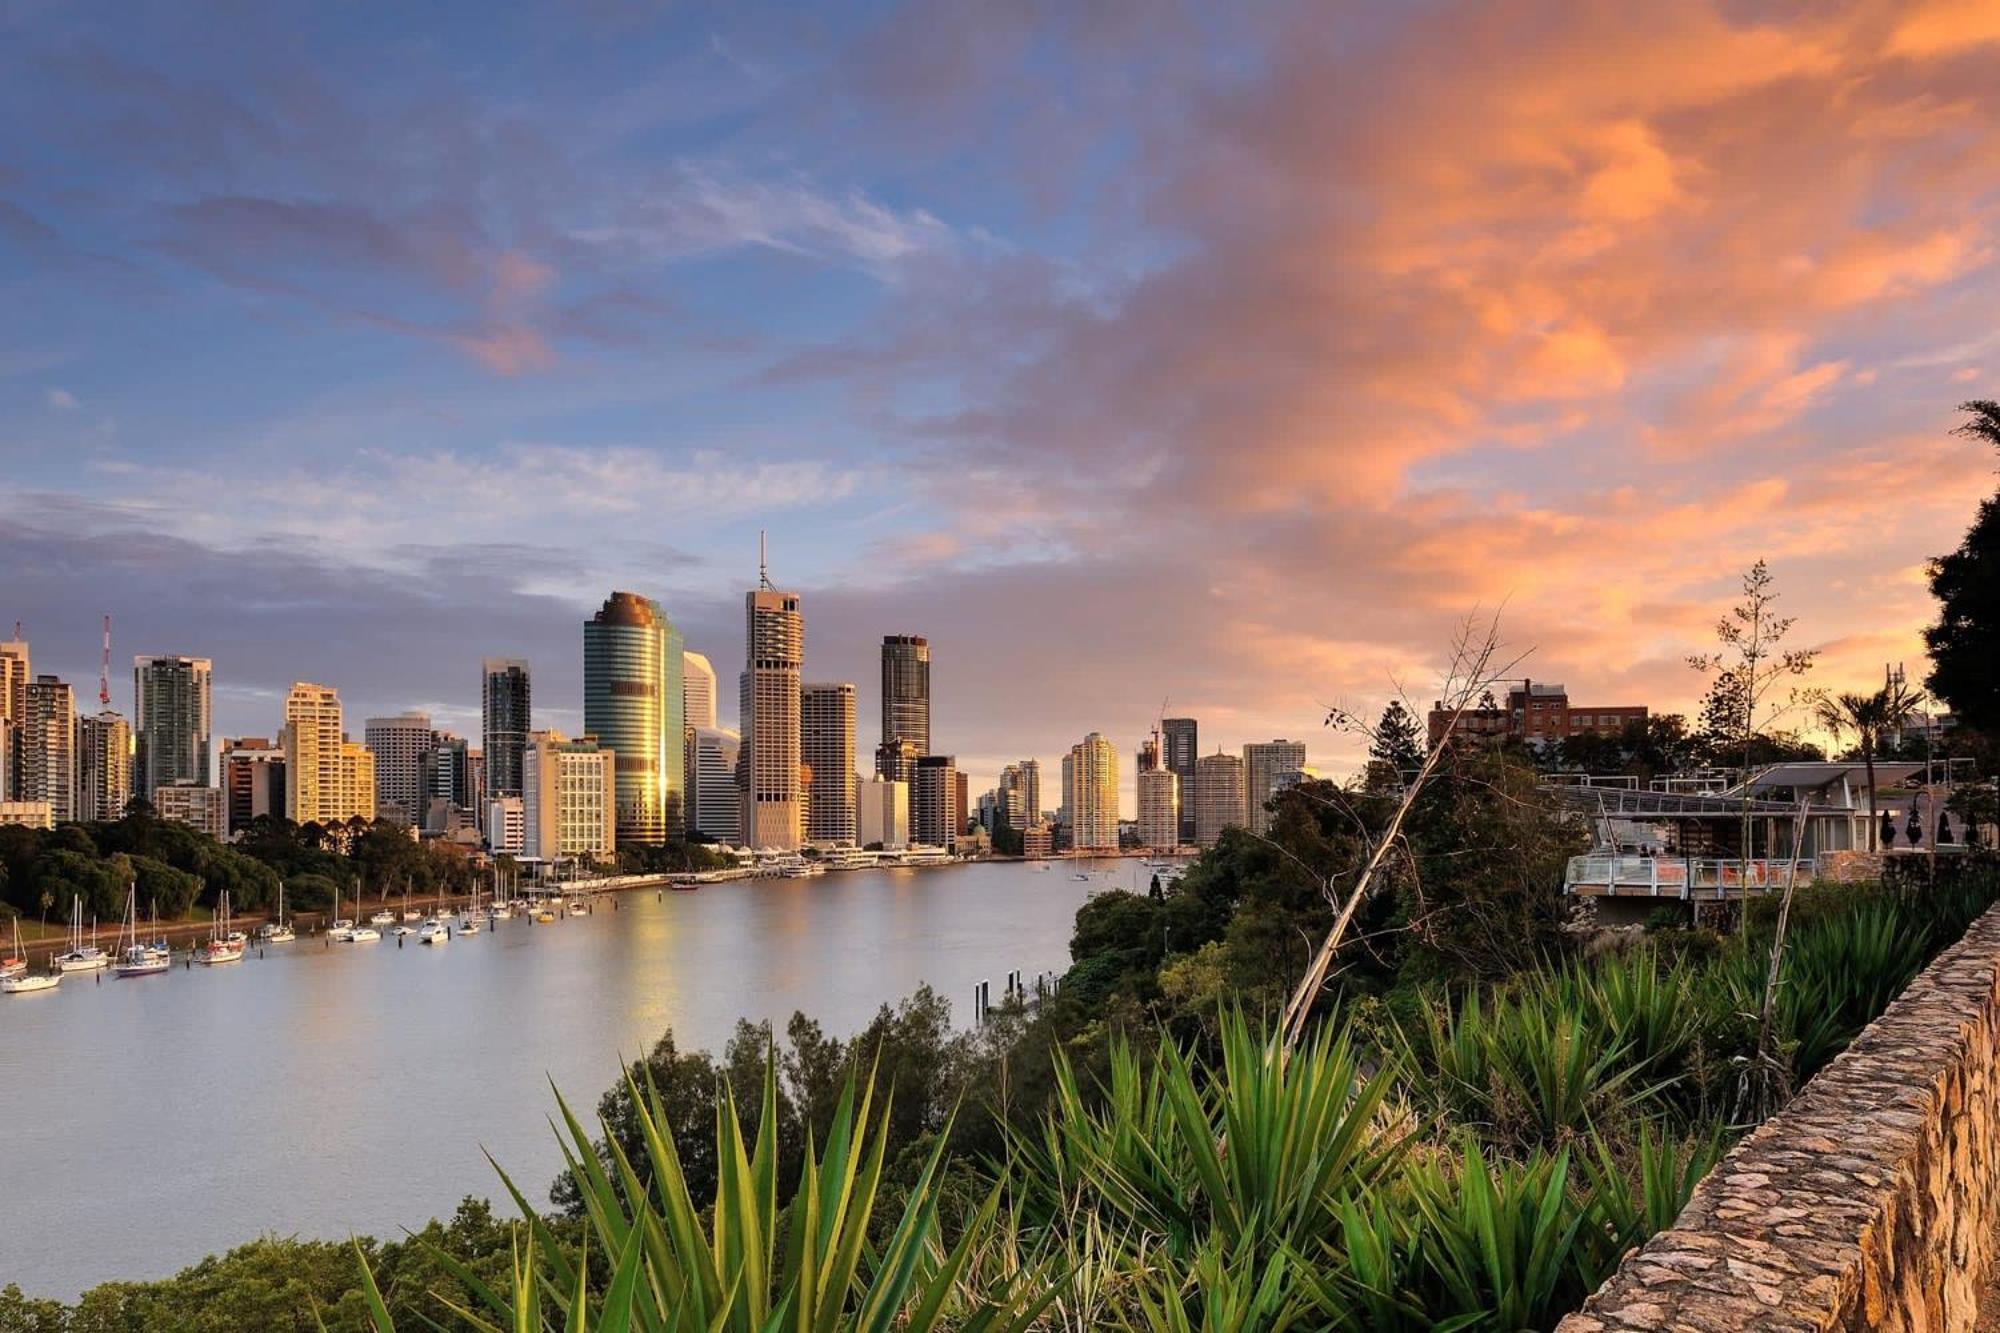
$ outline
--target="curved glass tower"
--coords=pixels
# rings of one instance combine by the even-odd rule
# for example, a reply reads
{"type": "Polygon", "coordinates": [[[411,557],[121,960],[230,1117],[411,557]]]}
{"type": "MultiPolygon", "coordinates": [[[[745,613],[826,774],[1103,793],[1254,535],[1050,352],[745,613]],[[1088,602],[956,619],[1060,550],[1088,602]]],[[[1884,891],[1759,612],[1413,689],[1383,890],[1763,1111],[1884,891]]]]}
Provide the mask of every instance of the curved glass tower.
{"type": "Polygon", "coordinates": [[[681,827],[686,788],[683,767],[683,637],[656,603],[635,593],[614,591],[595,615],[584,624],[584,728],[603,747],[615,752],[616,834],[619,843],[660,844],[681,827]]]}

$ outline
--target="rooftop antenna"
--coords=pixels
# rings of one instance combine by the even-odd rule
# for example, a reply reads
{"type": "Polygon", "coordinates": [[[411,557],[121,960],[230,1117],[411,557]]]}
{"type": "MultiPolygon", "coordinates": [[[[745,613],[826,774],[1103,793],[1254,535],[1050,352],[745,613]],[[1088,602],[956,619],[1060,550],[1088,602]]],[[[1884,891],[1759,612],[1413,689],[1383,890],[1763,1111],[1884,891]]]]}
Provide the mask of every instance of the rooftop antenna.
{"type": "Polygon", "coordinates": [[[103,632],[100,671],[100,686],[98,694],[101,708],[108,710],[111,704],[108,681],[111,657],[111,633],[112,617],[107,613],[103,618],[103,632]]]}
{"type": "Polygon", "coordinates": [[[761,589],[772,589],[775,587],[768,578],[767,561],[767,550],[766,531],[760,529],[759,540],[759,585],[761,589]]]}

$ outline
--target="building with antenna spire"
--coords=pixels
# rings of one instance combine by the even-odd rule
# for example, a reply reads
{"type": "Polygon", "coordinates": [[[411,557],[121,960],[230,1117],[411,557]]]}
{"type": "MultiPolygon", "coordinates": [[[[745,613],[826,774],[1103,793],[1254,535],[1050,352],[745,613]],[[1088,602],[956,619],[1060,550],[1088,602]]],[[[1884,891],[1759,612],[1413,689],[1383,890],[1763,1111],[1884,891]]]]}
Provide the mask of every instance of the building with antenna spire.
{"type": "Polygon", "coordinates": [[[800,846],[802,835],[801,774],[801,675],[803,663],[803,621],[798,594],[776,588],[769,579],[765,536],[760,532],[759,585],[745,596],[746,656],[740,684],[739,788],[742,800],[741,833],[746,846],[763,849],[790,850],[800,846]]]}

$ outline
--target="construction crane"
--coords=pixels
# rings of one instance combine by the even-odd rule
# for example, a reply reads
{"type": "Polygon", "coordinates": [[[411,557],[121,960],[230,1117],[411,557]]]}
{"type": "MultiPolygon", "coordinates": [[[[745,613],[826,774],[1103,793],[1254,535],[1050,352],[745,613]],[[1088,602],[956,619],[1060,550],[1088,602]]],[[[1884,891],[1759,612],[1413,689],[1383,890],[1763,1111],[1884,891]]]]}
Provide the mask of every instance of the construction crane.
{"type": "Polygon", "coordinates": [[[98,695],[101,708],[109,711],[111,704],[111,698],[109,688],[109,675],[111,660],[111,635],[112,617],[107,613],[103,618],[102,648],[100,668],[100,685],[98,695]]]}

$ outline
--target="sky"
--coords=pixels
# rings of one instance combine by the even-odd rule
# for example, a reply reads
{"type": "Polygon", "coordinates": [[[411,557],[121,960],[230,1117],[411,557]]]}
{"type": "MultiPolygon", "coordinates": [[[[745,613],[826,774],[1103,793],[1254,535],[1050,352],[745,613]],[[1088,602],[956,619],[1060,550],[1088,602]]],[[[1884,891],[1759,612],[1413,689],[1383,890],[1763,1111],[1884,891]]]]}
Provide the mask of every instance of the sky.
{"type": "Polygon", "coordinates": [[[731,687],[763,529],[774,580],[804,597],[808,677],[860,684],[862,753],[874,745],[880,635],[924,633],[933,643],[934,740],[984,785],[1013,757],[1056,758],[1091,729],[1130,753],[1161,712],[1198,717],[1204,749],[1302,737],[1322,771],[1352,768],[1357,742],[1322,726],[1329,709],[1428,699],[1456,622],[1498,608],[1508,649],[1579,702],[1689,709],[1702,686],[1689,667],[1749,563],[1767,558],[1822,686],[1861,688],[1895,660],[1921,675],[1926,558],[1954,547],[1994,477],[1991,453],[1950,435],[1959,401],[1993,394],[2000,361],[2000,7],[1989,3],[1122,3],[385,5],[0,3],[0,623],[21,619],[37,662],[94,695],[101,615],[114,616],[114,704],[129,709],[131,655],[177,651],[214,659],[218,731],[272,735],[290,681],[338,686],[351,721],[413,707],[476,736],[481,656],[530,658],[539,723],[580,727],[580,623],[613,587],[654,596],[731,687]]]}

